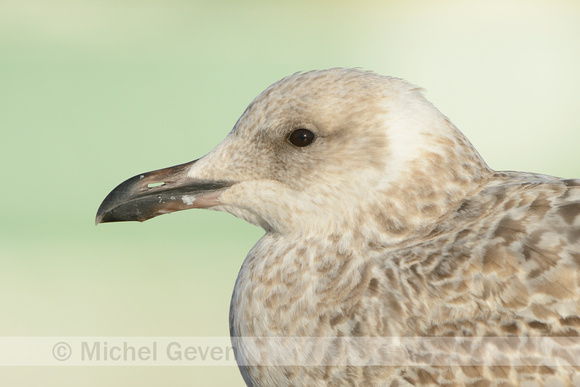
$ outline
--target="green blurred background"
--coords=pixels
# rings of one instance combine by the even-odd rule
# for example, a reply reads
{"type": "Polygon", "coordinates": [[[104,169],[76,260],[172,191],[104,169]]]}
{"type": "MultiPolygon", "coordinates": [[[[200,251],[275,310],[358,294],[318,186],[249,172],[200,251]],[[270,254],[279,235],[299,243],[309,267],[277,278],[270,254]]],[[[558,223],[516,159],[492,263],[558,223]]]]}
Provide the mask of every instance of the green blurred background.
{"type": "MultiPolygon", "coordinates": [[[[181,212],[142,223],[93,225],[95,212],[104,196],[121,181],[138,173],[189,161],[206,153],[226,135],[249,102],[268,85],[296,71],[342,66],[363,68],[401,77],[425,88],[428,97],[465,132],[493,169],[525,170],[569,177],[580,177],[578,146],[580,138],[580,3],[576,1],[291,1],[226,1],[0,0],[0,154],[2,178],[0,200],[0,336],[227,336],[230,295],[242,260],[263,231],[225,214],[202,210],[181,212]]],[[[243,384],[236,367],[0,367],[0,386],[234,386],[243,384]]]]}

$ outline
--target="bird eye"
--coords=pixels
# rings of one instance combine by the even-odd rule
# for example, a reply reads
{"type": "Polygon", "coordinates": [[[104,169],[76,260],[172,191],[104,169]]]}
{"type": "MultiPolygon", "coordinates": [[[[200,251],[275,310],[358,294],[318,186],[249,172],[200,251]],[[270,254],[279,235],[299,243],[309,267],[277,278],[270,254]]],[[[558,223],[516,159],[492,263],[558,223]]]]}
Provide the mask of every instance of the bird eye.
{"type": "Polygon", "coordinates": [[[313,143],[316,137],[314,133],[307,129],[301,128],[294,131],[289,135],[288,140],[290,143],[298,147],[304,147],[309,145],[313,143]]]}

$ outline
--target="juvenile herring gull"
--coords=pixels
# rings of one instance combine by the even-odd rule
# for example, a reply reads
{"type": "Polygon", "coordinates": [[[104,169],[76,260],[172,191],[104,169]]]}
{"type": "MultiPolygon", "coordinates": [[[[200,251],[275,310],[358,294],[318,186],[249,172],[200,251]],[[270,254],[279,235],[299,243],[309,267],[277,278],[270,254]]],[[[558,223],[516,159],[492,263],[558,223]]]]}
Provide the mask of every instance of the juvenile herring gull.
{"type": "Polygon", "coordinates": [[[580,181],[524,172],[496,172],[489,168],[465,136],[423,96],[420,89],[402,80],[360,70],[342,68],[293,74],[270,86],[249,105],[226,138],[208,154],[192,162],[137,175],[116,187],[101,204],[95,222],[142,221],[163,214],[196,207],[225,211],[263,228],[266,232],[246,257],[234,288],[230,312],[231,337],[238,339],[236,357],[246,384],[254,386],[279,386],[528,385],[580,385],[580,352],[566,352],[566,342],[575,349],[580,331],[580,181]],[[301,345],[280,356],[289,346],[266,342],[271,338],[296,338],[301,345]],[[262,344],[273,358],[251,352],[262,344]],[[566,341],[541,341],[555,337],[566,341]]]}

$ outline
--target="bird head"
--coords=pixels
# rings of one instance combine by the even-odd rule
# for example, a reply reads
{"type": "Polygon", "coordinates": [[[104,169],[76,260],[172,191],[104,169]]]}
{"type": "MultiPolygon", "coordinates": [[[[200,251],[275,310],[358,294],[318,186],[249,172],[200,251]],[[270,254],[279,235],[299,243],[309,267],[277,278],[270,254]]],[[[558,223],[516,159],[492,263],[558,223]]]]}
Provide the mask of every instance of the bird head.
{"type": "Polygon", "coordinates": [[[347,226],[361,233],[376,233],[376,226],[395,237],[440,217],[476,187],[489,170],[470,143],[422,94],[420,89],[400,79],[355,69],[338,68],[294,74],[270,86],[249,105],[225,139],[206,155],[192,162],[137,175],[120,184],[105,199],[97,212],[96,223],[137,220],[143,221],[162,214],[193,208],[207,208],[228,212],[270,232],[289,234],[317,232],[323,234],[335,233],[347,226]]]}

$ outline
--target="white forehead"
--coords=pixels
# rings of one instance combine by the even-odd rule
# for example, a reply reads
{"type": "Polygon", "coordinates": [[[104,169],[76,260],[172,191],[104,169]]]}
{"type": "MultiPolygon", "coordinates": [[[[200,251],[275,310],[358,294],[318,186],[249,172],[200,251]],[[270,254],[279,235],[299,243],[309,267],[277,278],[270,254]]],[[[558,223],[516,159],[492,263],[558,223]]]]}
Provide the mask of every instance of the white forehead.
{"type": "Polygon", "coordinates": [[[279,133],[290,130],[293,126],[311,123],[317,129],[330,132],[340,130],[346,126],[353,135],[372,139],[368,141],[358,141],[362,146],[341,149],[346,156],[358,157],[352,152],[362,152],[361,156],[371,155],[369,145],[381,143],[382,150],[372,153],[374,158],[381,158],[387,168],[390,182],[398,180],[412,168],[409,162],[422,157],[426,150],[432,152],[457,134],[453,127],[445,117],[425,99],[419,88],[399,78],[384,76],[363,70],[338,68],[298,73],[285,78],[267,88],[248,106],[232,132],[225,142],[232,157],[239,157],[256,146],[255,139],[268,133],[279,133]],[[236,145],[240,150],[234,152],[236,145]]]}

